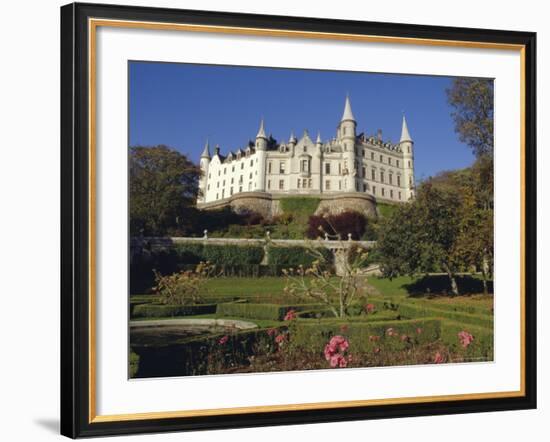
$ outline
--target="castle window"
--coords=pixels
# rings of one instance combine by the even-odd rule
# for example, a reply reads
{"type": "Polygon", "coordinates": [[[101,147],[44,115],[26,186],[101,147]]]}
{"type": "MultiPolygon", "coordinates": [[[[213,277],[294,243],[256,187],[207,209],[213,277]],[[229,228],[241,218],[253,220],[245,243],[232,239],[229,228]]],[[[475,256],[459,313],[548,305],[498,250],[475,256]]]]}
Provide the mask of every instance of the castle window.
{"type": "Polygon", "coordinates": [[[300,189],[301,185],[300,187],[301,183],[301,179],[299,177],[297,180],[297,188],[300,189]]]}
{"type": "Polygon", "coordinates": [[[374,152],[371,152],[371,160],[374,160],[375,158],[375,156],[374,152]]]}
{"type": "Polygon", "coordinates": [[[208,184],[207,189],[208,190],[210,190],[210,184],[208,184]]]}
{"type": "Polygon", "coordinates": [[[339,175],[343,174],[342,173],[342,167],[341,163],[338,163],[339,175]]]}
{"type": "Polygon", "coordinates": [[[407,147],[407,152],[410,153],[410,146],[407,147]]]}
{"type": "Polygon", "coordinates": [[[343,181],[339,180],[339,190],[342,190],[342,182],[343,181]]]}
{"type": "Polygon", "coordinates": [[[272,164],[270,161],[268,164],[268,173],[271,174],[272,168],[272,164]]]}
{"type": "Polygon", "coordinates": [[[312,181],[311,177],[308,181],[308,187],[311,188],[312,188],[312,181]]]}
{"type": "Polygon", "coordinates": [[[391,173],[389,173],[389,184],[392,185],[393,185],[393,174],[391,173]]]}
{"type": "Polygon", "coordinates": [[[408,167],[411,168],[411,161],[408,161],[408,167]]]}
{"type": "Polygon", "coordinates": [[[251,172],[249,175],[249,179],[252,179],[253,174],[251,172]]]}
{"type": "Polygon", "coordinates": [[[241,163],[241,170],[244,169],[244,163],[241,163]]]}
{"type": "Polygon", "coordinates": [[[396,160],[396,166],[399,167],[399,160],[396,160]]]}
{"type": "Polygon", "coordinates": [[[253,164],[253,160],[250,160],[250,165],[252,168],[253,164]]]}
{"type": "Polygon", "coordinates": [[[380,155],[379,159],[382,164],[383,161],[383,157],[384,156],[380,155]]]}
{"type": "Polygon", "coordinates": [[[364,178],[366,175],[366,168],[364,167],[362,167],[362,177],[364,178]]]}
{"type": "Polygon", "coordinates": [[[221,170],[218,171],[218,176],[222,175],[221,174],[221,170]]]}
{"type": "Polygon", "coordinates": [[[222,186],[225,186],[225,180],[223,180],[222,186]]]}
{"type": "Polygon", "coordinates": [[[216,193],[216,200],[219,199],[219,195],[220,194],[216,193]]]}
{"type": "Polygon", "coordinates": [[[252,189],[252,182],[249,182],[248,186],[248,190],[251,191],[252,189]]]}
{"type": "Polygon", "coordinates": [[[346,135],[347,129],[345,126],[343,129],[343,134],[346,135]]]}
{"type": "Polygon", "coordinates": [[[392,160],[389,156],[388,158],[388,164],[391,165],[391,162],[392,160]]]}
{"type": "Polygon", "coordinates": [[[235,167],[233,164],[232,168],[232,172],[235,172],[235,167]]]}
{"type": "Polygon", "coordinates": [[[330,174],[330,163],[325,163],[325,174],[330,174]]]}
{"type": "Polygon", "coordinates": [[[325,188],[326,190],[330,190],[330,180],[326,180],[325,184],[325,188]]]}
{"type": "Polygon", "coordinates": [[[363,190],[365,193],[368,189],[368,184],[364,183],[363,184],[363,190]]]}
{"type": "Polygon", "coordinates": [[[371,178],[374,182],[376,179],[376,174],[375,169],[371,169],[371,178]]]}
{"type": "Polygon", "coordinates": [[[222,189],[222,200],[224,197],[225,191],[226,190],[222,189]]]}
{"type": "Polygon", "coordinates": [[[401,192],[399,190],[398,195],[398,199],[401,200],[402,198],[401,192]]]}
{"type": "Polygon", "coordinates": [[[267,188],[270,189],[271,187],[271,182],[269,179],[267,183],[267,188]]]}
{"type": "Polygon", "coordinates": [[[397,186],[399,187],[401,186],[401,182],[400,175],[398,175],[397,178],[397,186]]]}
{"type": "Polygon", "coordinates": [[[239,186],[239,192],[242,192],[242,186],[239,186]]]}
{"type": "Polygon", "coordinates": [[[366,149],[365,151],[363,148],[362,153],[363,158],[367,157],[366,156],[366,149]]]}
{"type": "Polygon", "coordinates": [[[394,190],[390,189],[390,198],[393,199],[394,198],[393,191],[394,190]]]}
{"type": "Polygon", "coordinates": [[[374,195],[376,194],[376,186],[373,186],[372,189],[373,196],[374,195]]]}
{"type": "Polygon", "coordinates": [[[243,175],[240,175],[239,180],[239,184],[242,184],[243,182],[243,175]]]}
{"type": "Polygon", "coordinates": [[[279,180],[279,190],[284,190],[284,180],[279,180]]]}
{"type": "Polygon", "coordinates": [[[279,165],[280,166],[279,168],[279,172],[280,174],[284,174],[285,172],[285,162],[283,161],[281,161],[279,165]]]}
{"type": "Polygon", "coordinates": [[[233,187],[231,187],[230,190],[230,196],[234,195],[233,194],[233,187]]]}
{"type": "Polygon", "coordinates": [[[208,178],[211,178],[211,173],[209,173],[208,176],[208,178]]]}
{"type": "Polygon", "coordinates": [[[380,171],[380,182],[384,183],[384,172],[382,171],[380,171]]]}
{"type": "Polygon", "coordinates": [[[309,172],[309,161],[307,160],[302,160],[302,172],[309,172]]]}
{"type": "Polygon", "coordinates": [[[381,188],[381,195],[384,196],[385,196],[385,189],[383,188],[381,188]]]}
{"type": "Polygon", "coordinates": [[[217,182],[217,188],[219,188],[220,184],[220,182],[217,182]]]}
{"type": "Polygon", "coordinates": [[[305,188],[307,187],[307,179],[304,178],[303,180],[303,184],[302,187],[305,188]]]}
{"type": "Polygon", "coordinates": [[[307,147],[305,144],[303,147],[303,152],[307,152],[307,147]]]}
{"type": "Polygon", "coordinates": [[[235,183],[234,182],[234,177],[232,177],[231,180],[231,184],[235,183]]]}

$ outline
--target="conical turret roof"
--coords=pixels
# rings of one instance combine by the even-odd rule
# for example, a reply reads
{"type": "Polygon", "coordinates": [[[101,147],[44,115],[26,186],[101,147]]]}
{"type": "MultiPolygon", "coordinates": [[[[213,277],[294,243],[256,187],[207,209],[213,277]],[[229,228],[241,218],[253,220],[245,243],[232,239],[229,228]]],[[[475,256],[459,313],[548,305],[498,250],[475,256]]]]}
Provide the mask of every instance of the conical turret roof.
{"type": "Polygon", "coordinates": [[[341,121],[350,120],[355,121],[355,119],[352,111],[351,106],[350,100],[348,95],[346,95],[345,105],[343,115],[341,121]]]}
{"type": "Polygon", "coordinates": [[[264,127],[264,120],[262,117],[259,130],[257,135],[256,138],[262,138],[267,139],[267,138],[264,127]]]}
{"type": "Polygon", "coordinates": [[[412,142],[412,139],[409,132],[406,120],[405,115],[403,115],[402,126],[402,130],[401,135],[400,142],[412,142]]]}
{"type": "Polygon", "coordinates": [[[207,138],[202,154],[201,153],[201,158],[210,158],[209,143],[207,138]]]}

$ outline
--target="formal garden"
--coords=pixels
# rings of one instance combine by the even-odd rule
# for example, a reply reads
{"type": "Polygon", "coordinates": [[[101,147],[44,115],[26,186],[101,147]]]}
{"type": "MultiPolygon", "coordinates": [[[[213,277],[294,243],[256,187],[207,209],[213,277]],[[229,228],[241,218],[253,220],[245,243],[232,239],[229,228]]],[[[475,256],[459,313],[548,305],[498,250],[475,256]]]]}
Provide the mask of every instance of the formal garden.
{"type": "MultiPolygon", "coordinates": [[[[493,359],[493,299],[491,291],[483,295],[483,282],[478,275],[456,275],[461,295],[451,295],[447,275],[439,274],[393,277],[371,276],[358,269],[368,268],[368,252],[349,247],[352,262],[343,274],[337,275],[334,270],[331,252],[314,241],[304,247],[269,246],[269,262],[265,262],[266,247],[210,245],[205,241],[201,244],[179,245],[155,254],[147,263],[153,276],[147,289],[143,280],[137,281],[144,293],[134,292],[130,298],[131,361],[130,372],[131,377],[153,377],[252,372],[482,361],[493,359]],[[165,270],[165,277],[156,268],[165,270]]],[[[143,274],[145,263],[135,266],[136,274],[143,274]]]]}

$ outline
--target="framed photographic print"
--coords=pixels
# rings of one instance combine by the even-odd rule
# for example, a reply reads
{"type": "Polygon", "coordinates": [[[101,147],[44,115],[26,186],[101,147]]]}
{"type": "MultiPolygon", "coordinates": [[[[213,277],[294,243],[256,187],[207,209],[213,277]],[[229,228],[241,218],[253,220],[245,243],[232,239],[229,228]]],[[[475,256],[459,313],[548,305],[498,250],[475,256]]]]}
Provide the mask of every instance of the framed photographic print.
{"type": "Polygon", "coordinates": [[[62,205],[61,432],[72,437],[272,425],[536,408],[536,252],[535,33],[89,4],[71,4],[61,8],[61,93],[62,205]]]}

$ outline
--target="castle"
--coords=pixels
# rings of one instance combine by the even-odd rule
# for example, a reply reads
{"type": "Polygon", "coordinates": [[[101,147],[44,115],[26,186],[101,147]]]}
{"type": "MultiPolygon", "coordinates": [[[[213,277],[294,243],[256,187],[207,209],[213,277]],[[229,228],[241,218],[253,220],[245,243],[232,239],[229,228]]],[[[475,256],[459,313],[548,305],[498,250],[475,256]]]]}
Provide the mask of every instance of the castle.
{"type": "Polygon", "coordinates": [[[314,196],[320,199],[319,211],[339,212],[351,209],[361,211],[368,215],[376,215],[376,200],[398,203],[414,198],[414,165],[413,144],[404,115],[400,141],[396,144],[382,140],[381,130],[375,136],[368,136],[363,133],[357,134],[357,123],[353,114],[349,97],[346,97],[343,114],[336,131],[336,136],[327,141],[322,141],[319,132],[314,142],[306,130],[299,140],[292,133],[287,143],[276,144],[272,138],[267,136],[262,118],[254,143],[223,156],[218,145],[211,156],[208,141],[200,157],[201,177],[199,183],[200,195],[196,206],[203,209],[213,209],[230,206],[237,210],[254,210],[268,217],[279,214],[279,199],[294,196],[314,196]]]}

